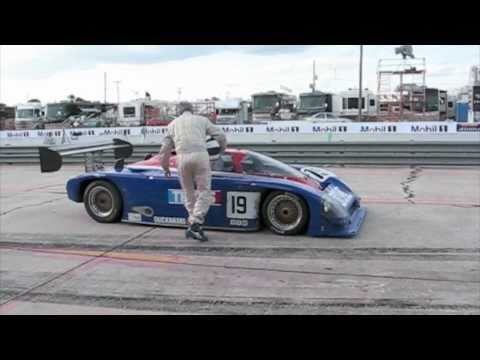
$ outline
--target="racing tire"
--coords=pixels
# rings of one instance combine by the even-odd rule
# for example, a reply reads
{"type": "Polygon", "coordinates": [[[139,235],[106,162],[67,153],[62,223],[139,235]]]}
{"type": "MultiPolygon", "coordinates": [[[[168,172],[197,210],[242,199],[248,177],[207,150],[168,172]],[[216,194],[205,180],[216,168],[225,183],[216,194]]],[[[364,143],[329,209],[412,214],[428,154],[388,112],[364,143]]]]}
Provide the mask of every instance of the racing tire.
{"type": "Polygon", "coordinates": [[[309,212],[308,207],[302,198],[292,193],[275,191],[268,195],[263,202],[262,209],[262,217],[265,225],[274,233],[282,235],[296,235],[302,232],[307,224],[309,216],[309,212]]]}
{"type": "Polygon", "coordinates": [[[120,218],[122,214],[123,204],[122,198],[117,188],[109,182],[101,180],[97,180],[90,183],[86,188],[83,197],[84,205],[88,214],[96,221],[102,223],[110,223],[117,222],[120,218]]]}

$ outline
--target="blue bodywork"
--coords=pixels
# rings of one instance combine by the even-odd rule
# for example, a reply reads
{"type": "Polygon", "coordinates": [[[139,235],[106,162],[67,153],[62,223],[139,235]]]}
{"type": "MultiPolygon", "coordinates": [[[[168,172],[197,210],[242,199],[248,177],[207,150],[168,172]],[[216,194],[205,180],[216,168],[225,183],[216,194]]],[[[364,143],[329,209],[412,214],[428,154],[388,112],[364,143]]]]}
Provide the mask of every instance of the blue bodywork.
{"type": "MultiPolygon", "coordinates": [[[[360,200],[347,185],[333,174],[317,177],[321,186],[317,188],[303,183],[285,179],[221,172],[212,172],[212,190],[216,192],[216,203],[211,206],[205,221],[205,228],[244,231],[254,231],[261,228],[261,204],[267,193],[274,191],[283,191],[293,193],[304,199],[309,209],[309,219],[305,234],[313,236],[351,237],[357,234],[365,218],[366,210],[360,206],[360,200]],[[243,195],[252,202],[246,215],[237,215],[232,204],[236,196],[243,195]]],[[[117,187],[123,199],[123,210],[122,221],[126,222],[165,226],[186,227],[187,212],[179,199],[181,187],[175,172],[169,177],[165,177],[163,171],[157,168],[145,168],[125,167],[121,171],[105,170],[82,174],[69,180],[66,185],[68,197],[75,202],[82,202],[84,189],[92,180],[106,180],[117,187]]]]}

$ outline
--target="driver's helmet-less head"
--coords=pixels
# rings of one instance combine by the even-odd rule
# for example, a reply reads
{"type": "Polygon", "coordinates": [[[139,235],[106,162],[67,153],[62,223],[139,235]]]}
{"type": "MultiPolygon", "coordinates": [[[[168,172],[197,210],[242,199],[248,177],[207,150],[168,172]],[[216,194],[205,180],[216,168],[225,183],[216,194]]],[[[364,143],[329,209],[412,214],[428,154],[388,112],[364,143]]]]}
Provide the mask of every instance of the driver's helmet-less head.
{"type": "Polygon", "coordinates": [[[210,161],[214,161],[219,159],[220,157],[220,146],[218,142],[212,137],[208,137],[207,140],[207,149],[210,159],[210,161]]]}
{"type": "Polygon", "coordinates": [[[186,111],[188,111],[193,113],[193,105],[189,102],[183,101],[178,104],[178,110],[180,115],[181,115],[186,111]]]}

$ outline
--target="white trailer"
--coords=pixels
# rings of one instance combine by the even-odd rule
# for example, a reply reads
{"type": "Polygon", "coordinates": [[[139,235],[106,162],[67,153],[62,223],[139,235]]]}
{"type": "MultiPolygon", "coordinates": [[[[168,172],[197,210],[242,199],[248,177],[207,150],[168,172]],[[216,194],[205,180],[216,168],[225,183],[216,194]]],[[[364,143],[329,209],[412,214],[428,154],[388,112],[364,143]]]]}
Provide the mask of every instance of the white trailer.
{"type": "Polygon", "coordinates": [[[29,103],[17,104],[15,108],[15,129],[32,129],[36,127],[40,123],[43,118],[44,114],[44,109],[40,102],[27,102],[29,103]]]}
{"type": "MultiPolygon", "coordinates": [[[[333,110],[333,112],[341,116],[353,117],[358,116],[359,110],[359,89],[350,89],[339,94],[340,97],[335,103],[333,110]]],[[[362,111],[362,116],[375,116],[377,111],[376,100],[375,94],[371,91],[367,89],[362,90],[362,105],[361,103],[362,111]]]]}

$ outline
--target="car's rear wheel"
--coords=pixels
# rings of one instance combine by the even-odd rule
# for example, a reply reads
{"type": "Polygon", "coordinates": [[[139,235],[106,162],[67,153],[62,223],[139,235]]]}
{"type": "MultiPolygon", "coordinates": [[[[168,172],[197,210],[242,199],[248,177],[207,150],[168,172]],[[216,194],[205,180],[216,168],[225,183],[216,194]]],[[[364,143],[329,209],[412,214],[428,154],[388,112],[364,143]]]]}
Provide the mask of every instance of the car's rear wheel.
{"type": "Polygon", "coordinates": [[[117,188],[112,184],[106,181],[98,180],[99,181],[94,181],[88,185],[84,192],[83,199],[84,205],[88,214],[95,220],[102,223],[110,223],[118,221],[121,217],[123,204],[122,198],[117,188]]]}
{"type": "Polygon", "coordinates": [[[285,235],[295,235],[301,233],[307,224],[309,215],[308,208],[304,200],[300,197],[294,194],[287,192],[272,192],[265,199],[262,206],[262,216],[264,222],[270,230],[278,234],[285,235]]]}

